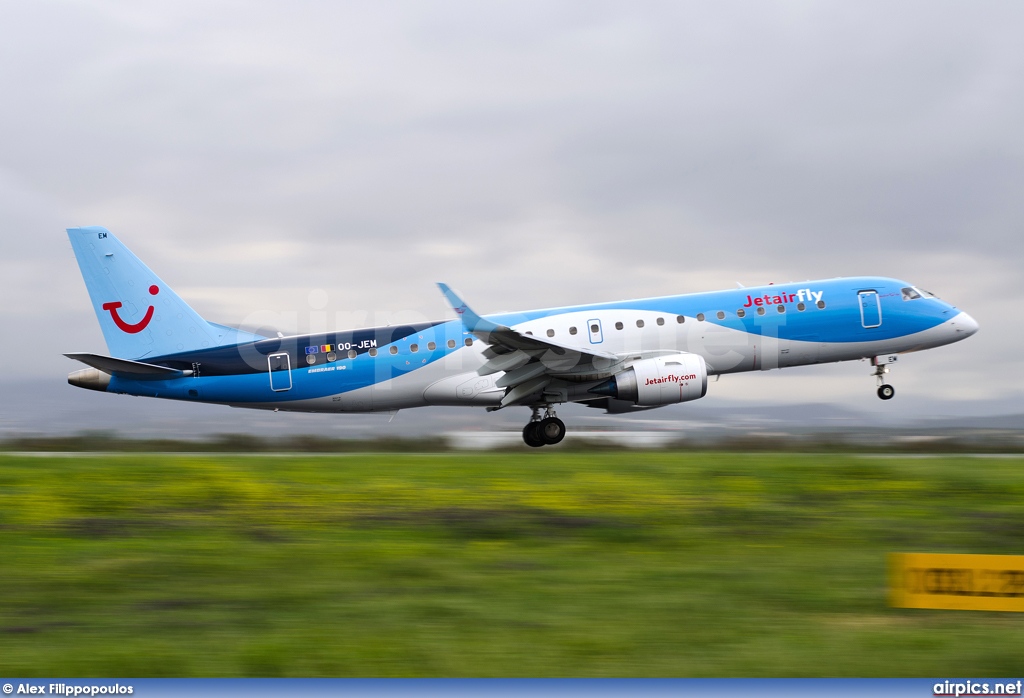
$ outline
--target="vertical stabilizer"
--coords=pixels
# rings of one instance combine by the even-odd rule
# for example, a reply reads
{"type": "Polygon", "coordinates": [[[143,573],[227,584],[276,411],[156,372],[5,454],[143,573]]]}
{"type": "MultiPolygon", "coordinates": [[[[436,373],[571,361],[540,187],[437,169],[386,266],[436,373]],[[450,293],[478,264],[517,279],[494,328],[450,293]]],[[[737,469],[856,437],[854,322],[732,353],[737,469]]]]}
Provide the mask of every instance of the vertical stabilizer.
{"type": "Polygon", "coordinates": [[[206,322],[182,299],[111,233],[102,227],[67,228],[68,234],[110,353],[114,357],[137,359],[160,356],[260,339],[254,335],[206,322]]]}

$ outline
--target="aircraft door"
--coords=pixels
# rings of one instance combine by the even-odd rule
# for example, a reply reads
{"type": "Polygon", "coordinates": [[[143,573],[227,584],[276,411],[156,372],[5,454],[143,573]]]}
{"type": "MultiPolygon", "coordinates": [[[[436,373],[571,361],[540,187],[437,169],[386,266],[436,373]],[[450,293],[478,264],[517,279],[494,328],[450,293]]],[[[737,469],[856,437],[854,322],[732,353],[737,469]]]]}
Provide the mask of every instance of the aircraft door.
{"type": "Polygon", "coordinates": [[[882,321],[880,305],[877,292],[873,290],[863,290],[858,293],[860,310],[863,328],[872,328],[879,327],[882,321]]]}
{"type": "Polygon", "coordinates": [[[599,319],[592,319],[587,321],[590,343],[593,344],[599,344],[603,342],[603,334],[601,322],[599,319]]]}
{"type": "Polygon", "coordinates": [[[268,365],[271,389],[276,392],[286,391],[292,388],[292,384],[290,358],[287,351],[268,355],[268,365]]]}

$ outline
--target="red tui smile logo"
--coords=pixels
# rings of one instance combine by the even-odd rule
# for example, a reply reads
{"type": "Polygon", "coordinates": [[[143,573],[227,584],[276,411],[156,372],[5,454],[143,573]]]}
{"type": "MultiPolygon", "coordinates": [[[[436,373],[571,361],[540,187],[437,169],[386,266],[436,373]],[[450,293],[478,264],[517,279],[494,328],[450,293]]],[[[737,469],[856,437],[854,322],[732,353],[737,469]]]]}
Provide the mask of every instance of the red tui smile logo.
{"type": "MultiPolygon", "coordinates": [[[[155,310],[154,306],[150,305],[141,321],[135,324],[131,324],[124,321],[118,314],[118,310],[123,304],[119,301],[104,303],[101,309],[109,311],[114,322],[119,329],[126,333],[133,334],[140,332],[146,328],[152,319],[155,310]]],[[[159,287],[152,284],[149,288],[150,295],[156,296],[159,291],[159,287]]]]}

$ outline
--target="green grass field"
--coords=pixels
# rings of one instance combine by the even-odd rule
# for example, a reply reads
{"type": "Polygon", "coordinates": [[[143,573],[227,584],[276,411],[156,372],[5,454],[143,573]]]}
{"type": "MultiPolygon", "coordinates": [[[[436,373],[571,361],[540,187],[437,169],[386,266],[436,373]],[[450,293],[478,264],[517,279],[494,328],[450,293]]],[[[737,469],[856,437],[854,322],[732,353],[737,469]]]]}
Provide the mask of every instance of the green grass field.
{"type": "Polygon", "coordinates": [[[314,455],[271,457],[130,454],[63,457],[0,455],[0,675],[23,676],[1018,676],[1024,673],[1024,614],[901,610],[886,607],[885,553],[905,551],[1024,554],[1024,458],[916,458],[825,455],[642,452],[576,453],[540,453],[314,455]]]}

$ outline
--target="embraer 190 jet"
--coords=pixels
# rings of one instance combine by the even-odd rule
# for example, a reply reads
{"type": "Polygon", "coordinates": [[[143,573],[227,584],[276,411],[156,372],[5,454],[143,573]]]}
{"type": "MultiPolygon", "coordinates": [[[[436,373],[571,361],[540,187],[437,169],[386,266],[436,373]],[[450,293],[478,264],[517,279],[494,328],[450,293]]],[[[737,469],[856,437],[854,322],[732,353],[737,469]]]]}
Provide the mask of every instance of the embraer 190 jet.
{"type": "Polygon", "coordinates": [[[709,376],[869,358],[875,368],[878,397],[891,400],[895,389],[884,380],[898,355],[953,343],[975,334],[979,325],[966,313],[908,282],[878,277],[844,278],[480,316],[445,284],[437,284],[459,319],[426,323],[347,330],[323,334],[268,337],[205,321],[104,227],[67,229],[110,354],[74,353],[65,355],[90,367],[69,374],[71,385],[105,392],[262,409],[310,412],[376,412],[426,406],[480,406],[492,411],[521,405],[533,411],[522,438],[532,448],[559,443],[567,431],[553,407],[572,401],[618,414],[695,400],[705,396],[709,376]]]}

